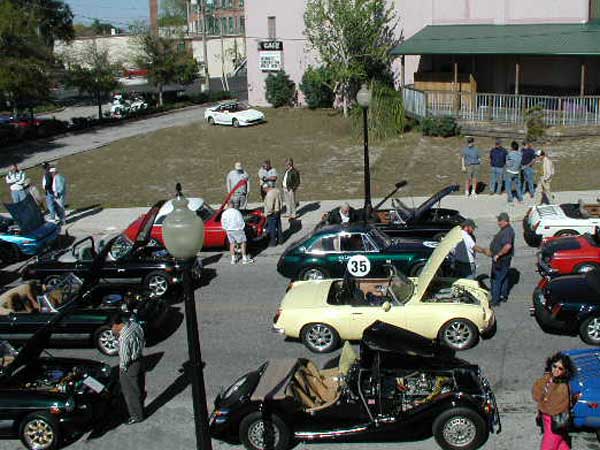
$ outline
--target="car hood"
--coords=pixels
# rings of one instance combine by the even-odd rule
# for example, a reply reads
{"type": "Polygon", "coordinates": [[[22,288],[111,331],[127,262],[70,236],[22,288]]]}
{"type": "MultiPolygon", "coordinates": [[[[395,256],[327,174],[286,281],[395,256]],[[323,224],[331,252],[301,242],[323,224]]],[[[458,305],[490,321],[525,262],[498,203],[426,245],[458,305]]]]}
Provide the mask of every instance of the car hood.
{"type": "Polygon", "coordinates": [[[251,109],[233,113],[237,118],[245,120],[253,120],[260,119],[264,117],[264,114],[256,110],[251,109]]]}
{"type": "Polygon", "coordinates": [[[4,203],[4,205],[23,233],[29,233],[41,227],[45,223],[42,212],[32,196],[28,194],[25,199],[17,203],[4,203]]]}
{"type": "Polygon", "coordinates": [[[419,301],[422,299],[431,282],[440,268],[446,258],[449,254],[463,238],[462,230],[458,225],[448,232],[432,253],[417,280],[417,286],[413,298],[419,301]]]}
{"type": "Polygon", "coordinates": [[[238,190],[244,187],[248,184],[248,180],[244,179],[242,179],[233,187],[217,211],[217,215],[222,211],[234,195],[238,190]]]}
{"type": "Polygon", "coordinates": [[[579,237],[564,237],[553,239],[548,242],[542,244],[541,249],[540,249],[543,257],[549,257],[553,255],[558,252],[567,251],[578,250],[582,248],[581,241],[584,238],[577,236],[579,237]]]}
{"type": "Polygon", "coordinates": [[[459,190],[460,186],[457,184],[453,184],[455,185],[450,185],[444,188],[433,195],[414,210],[413,216],[413,220],[417,220],[423,215],[437,203],[450,194],[459,190]]]}
{"type": "Polygon", "coordinates": [[[328,295],[332,284],[338,280],[328,279],[326,280],[318,280],[298,281],[294,282],[292,287],[286,294],[281,303],[280,309],[284,309],[309,308],[317,306],[325,306],[328,295]]]}

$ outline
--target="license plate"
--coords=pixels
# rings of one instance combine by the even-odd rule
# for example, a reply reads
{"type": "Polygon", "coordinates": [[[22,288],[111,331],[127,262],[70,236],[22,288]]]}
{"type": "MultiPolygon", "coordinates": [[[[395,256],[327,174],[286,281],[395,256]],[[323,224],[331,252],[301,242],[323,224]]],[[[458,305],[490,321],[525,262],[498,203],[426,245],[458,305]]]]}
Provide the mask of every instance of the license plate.
{"type": "Polygon", "coordinates": [[[83,384],[90,388],[91,389],[95,392],[99,394],[100,393],[105,389],[105,385],[94,378],[90,376],[88,376],[83,380],[83,384]]]}

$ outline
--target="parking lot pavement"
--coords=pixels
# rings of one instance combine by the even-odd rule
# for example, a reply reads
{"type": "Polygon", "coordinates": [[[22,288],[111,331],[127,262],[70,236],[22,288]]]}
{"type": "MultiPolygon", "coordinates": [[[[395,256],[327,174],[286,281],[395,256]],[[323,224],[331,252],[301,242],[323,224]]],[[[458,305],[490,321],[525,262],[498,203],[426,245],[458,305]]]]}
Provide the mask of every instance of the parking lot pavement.
{"type": "MultiPolygon", "coordinates": [[[[270,331],[273,316],[289,282],[274,271],[282,246],[259,255],[254,265],[232,266],[227,256],[217,252],[204,253],[210,263],[206,265],[205,286],[195,291],[209,405],[222,387],[231,384],[242,374],[257,367],[266,360],[288,357],[305,357],[322,364],[338,354],[313,355],[298,342],[287,342],[270,331]]],[[[534,423],[535,405],[531,400],[530,389],[534,380],[542,374],[545,358],[558,350],[586,347],[578,338],[548,335],[543,333],[528,313],[532,291],[539,277],[534,271],[535,251],[523,242],[520,223],[515,223],[516,240],[516,256],[513,261],[518,281],[512,290],[509,301],[496,309],[498,324],[497,334],[491,339],[482,341],[476,348],[458,354],[462,358],[480,365],[491,382],[501,409],[503,432],[497,436],[492,436],[483,448],[487,450],[515,450],[539,448],[540,435],[534,423]]],[[[186,330],[182,324],[167,340],[147,349],[146,355],[153,355],[160,360],[147,376],[148,398],[147,402],[151,415],[145,422],[131,427],[121,426],[95,439],[82,438],[68,447],[74,449],[100,450],[111,449],[188,449],[194,446],[191,390],[177,371],[187,359],[186,330]]],[[[432,438],[419,443],[335,444],[298,444],[296,449],[361,450],[368,448],[406,450],[432,450],[438,448],[432,438]]],[[[480,245],[488,244],[498,228],[491,212],[487,218],[478,218],[477,241],[480,245]]],[[[52,354],[104,359],[93,349],[51,350],[52,354]]],[[[574,438],[574,449],[600,450],[593,435],[579,435],[574,438]]],[[[480,258],[479,273],[488,273],[490,265],[488,258],[480,258]]],[[[19,448],[15,441],[0,442],[0,449],[19,448]]],[[[240,448],[214,441],[214,448],[220,450],[240,448]]],[[[175,307],[181,312],[184,307],[178,303],[175,307]]]]}

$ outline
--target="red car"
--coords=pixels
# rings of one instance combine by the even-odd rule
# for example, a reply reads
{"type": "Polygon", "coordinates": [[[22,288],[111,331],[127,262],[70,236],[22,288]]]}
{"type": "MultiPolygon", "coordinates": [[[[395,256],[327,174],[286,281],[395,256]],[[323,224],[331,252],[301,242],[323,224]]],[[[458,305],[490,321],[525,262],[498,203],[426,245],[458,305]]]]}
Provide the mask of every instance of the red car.
{"type": "Polygon", "coordinates": [[[541,246],[538,255],[538,269],[541,274],[547,276],[554,276],[575,273],[581,273],[596,269],[600,269],[600,234],[597,232],[593,234],[586,234],[578,236],[560,237],[553,237],[545,240],[541,246]]]}
{"type": "MultiPolygon", "coordinates": [[[[234,192],[248,184],[246,180],[241,180],[227,196],[221,205],[216,211],[201,198],[188,198],[188,208],[193,211],[203,220],[205,227],[205,234],[204,249],[225,247],[228,243],[226,233],[222,227],[220,219],[223,211],[234,192]]],[[[262,208],[249,209],[241,210],[246,224],[246,234],[250,242],[260,240],[265,236],[266,228],[266,217],[264,216],[262,208]]],[[[172,202],[169,200],[162,206],[157,215],[152,228],[151,237],[162,245],[164,245],[162,233],[162,224],[166,217],[173,209],[172,202]]],[[[130,238],[137,235],[140,226],[143,222],[147,212],[131,223],[125,231],[125,234],[130,238]]]]}

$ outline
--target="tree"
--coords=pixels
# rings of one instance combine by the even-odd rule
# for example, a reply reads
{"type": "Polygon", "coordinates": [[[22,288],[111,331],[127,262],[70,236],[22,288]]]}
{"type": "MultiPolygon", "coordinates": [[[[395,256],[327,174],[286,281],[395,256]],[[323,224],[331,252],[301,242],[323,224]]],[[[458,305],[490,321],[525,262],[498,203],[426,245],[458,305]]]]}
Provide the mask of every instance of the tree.
{"type": "Polygon", "coordinates": [[[309,45],[318,52],[323,65],[331,72],[335,93],[341,98],[345,117],[347,115],[348,105],[361,81],[367,81],[375,78],[388,80],[392,61],[391,51],[399,41],[395,33],[398,21],[392,6],[388,6],[386,0],[308,0],[304,17],[305,25],[305,32],[309,45]]]}
{"type": "Polygon", "coordinates": [[[136,36],[137,51],[136,64],[142,69],[148,70],[148,79],[151,84],[157,88],[159,93],[159,104],[163,106],[163,90],[165,85],[176,83],[184,85],[190,84],[197,78],[199,69],[197,61],[190,55],[181,41],[159,37],[146,31],[136,36]]]}
{"type": "Polygon", "coordinates": [[[118,88],[119,84],[114,74],[119,70],[119,66],[110,62],[108,49],[98,49],[96,43],[92,42],[86,48],[79,58],[70,64],[66,81],[68,85],[76,88],[81,92],[86,92],[95,98],[98,108],[98,118],[102,121],[102,100],[114,90],[118,88]]]}
{"type": "Polygon", "coordinates": [[[4,2],[11,2],[19,8],[29,26],[33,27],[41,38],[46,46],[51,49],[55,40],[59,40],[69,42],[74,39],[73,14],[69,6],[62,1],[58,0],[1,0],[4,2]]]}
{"type": "Polygon", "coordinates": [[[112,24],[107,22],[103,22],[96,18],[92,23],[88,25],[80,23],[74,24],[74,28],[76,36],[89,37],[100,35],[110,35],[113,28],[118,33],[122,32],[120,28],[112,24]]]}
{"type": "Polygon", "coordinates": [[[300,88],[304,94],[307,104],[310,109],[323,108],[331,108],[334,101],[334,94],[332,88],[331,75],[329,71],[323,66],[316,68],[309,66],[303,75],[300,88]]]}
{"type": "Polygon", "coordinates": [[[266,100],[275,107],[291,106],[296,93],[295,84],[283,70],[274,74],[269,74],[265,80],[266,100]]]}
{"type": "Polygon", "coordinates": [[[187,25],[187,9],[186,0],[161,0],[160,4],[159,25],[161,27],[178,27],[187,25]]]}

